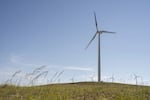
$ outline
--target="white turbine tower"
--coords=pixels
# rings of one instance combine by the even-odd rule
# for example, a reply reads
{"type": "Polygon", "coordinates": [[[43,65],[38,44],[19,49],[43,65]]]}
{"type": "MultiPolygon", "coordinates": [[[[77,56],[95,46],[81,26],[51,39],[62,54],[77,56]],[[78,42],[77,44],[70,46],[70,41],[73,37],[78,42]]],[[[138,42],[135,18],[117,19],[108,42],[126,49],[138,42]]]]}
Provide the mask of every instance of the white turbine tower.
{"type": "Polygon", "coordinates": [[[87,49],[93,40],[95,39],[96,35],[98,35],[98,82],[101,82],[101,63],[100,50],[100,35],[103,33],[112,33],[112,34],[116,32],[104,31],[105,30],[100,30],[99,31],[96,17],[96,13],[94,11],[95,22],[96,28],[96,32],[92,38],[89,42],[85,49],[87,49]]]}

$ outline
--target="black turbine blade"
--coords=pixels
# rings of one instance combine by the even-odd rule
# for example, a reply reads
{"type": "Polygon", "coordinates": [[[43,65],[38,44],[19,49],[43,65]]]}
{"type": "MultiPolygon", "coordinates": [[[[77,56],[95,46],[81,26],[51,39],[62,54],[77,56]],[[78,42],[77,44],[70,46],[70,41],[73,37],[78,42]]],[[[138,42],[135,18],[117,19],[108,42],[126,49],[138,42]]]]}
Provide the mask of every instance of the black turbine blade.
{"type": "Polygon", "coordinates": [[[113,34],[117,32],[104,31],[99,31],[102,33],[112,33],[113,34]]]}
{"type": "Polygon", "coordinates": [[[97,22],[96,13],[94,11],[95,23],[97,32],[98,30],[98,26],[97,22]]]}
{"type": "Polygon", "coordinates": [[[95,38],[97,34],[97,32],[96,32],[88,44],[85,49],[86,50],[89,46],[91,43],[95,38]]]}

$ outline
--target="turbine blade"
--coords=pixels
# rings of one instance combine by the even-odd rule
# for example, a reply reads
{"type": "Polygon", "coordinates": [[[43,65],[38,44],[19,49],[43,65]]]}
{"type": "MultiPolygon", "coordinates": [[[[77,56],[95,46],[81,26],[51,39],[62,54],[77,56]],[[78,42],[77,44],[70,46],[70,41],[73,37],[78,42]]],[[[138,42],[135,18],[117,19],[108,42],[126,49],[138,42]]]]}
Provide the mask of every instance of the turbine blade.
{"type": "Polygon", "coordinates": [[[97,22],[96,13],[94,11],[95,23],[97,32],[98,30],[98,26],[97,22]]]}
{"type": "Polygon", "coordinates": [[[97,32],[96,32],[88,44],[85,49],[86,50],[89,46],[91,43],[95,38],[97,34],[97,32]]]}
{"type": "Polygon", "coordinates": [[[117,32],[104,31],[99,31],[102,33],[112,33],[113,34],[117,32]]]}

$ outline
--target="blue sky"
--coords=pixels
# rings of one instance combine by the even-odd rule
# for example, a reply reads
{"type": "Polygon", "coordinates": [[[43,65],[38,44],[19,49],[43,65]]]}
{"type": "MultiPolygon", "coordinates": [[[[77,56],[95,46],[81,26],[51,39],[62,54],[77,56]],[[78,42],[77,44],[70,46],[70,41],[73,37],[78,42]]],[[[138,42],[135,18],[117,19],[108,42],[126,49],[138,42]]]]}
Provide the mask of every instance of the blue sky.
{"type": "Polygon", "coordinates": [[[97,38],[93,41],[89,48],[85,51],[84,49],[87,44],[96,31],[93,12],[96,11],[99,28],[103,30],[113,31],[118,32],[114,35],[108,34],[103,34],[101,37],[101,50],[102,72],[102,79],[105,81],[110,81],[109,79],[113,74],[116,82],[135,83],[133,76],[133,73],[142,77],[139,81],[150,85],[150,44],[150,32],[149,28],[150,24],[150,12],[149,14],[150,6],[149,7],[150,0],[81,0],[0,0],[0,60],[0,82],[2,83],[9,79],[14,72],[20,70],[22,71],[19,77],[23,77],[25,73],[31,72],[36,68],[43,65],[47,67],[43,70],[48,70],[49,72],[46,79],[50,80],[53,75],[57,72],[64,71],[60,78],[62,82],[70,82],[73,77],[75,81],[89,81],[92,79],[89,77],[93,77],[96,82],[97,78],[97,38]]]}

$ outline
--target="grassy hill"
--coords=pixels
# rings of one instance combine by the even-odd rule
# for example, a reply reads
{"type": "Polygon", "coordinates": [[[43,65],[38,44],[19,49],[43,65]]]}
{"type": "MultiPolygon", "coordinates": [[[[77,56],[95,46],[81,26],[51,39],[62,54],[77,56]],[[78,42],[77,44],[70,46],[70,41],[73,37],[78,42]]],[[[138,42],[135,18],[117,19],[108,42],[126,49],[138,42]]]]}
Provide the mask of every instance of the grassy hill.
{"type": "Polygon", "coordinates": [[[61,84],[53,84],[40,86],[24,87],[18,87],[14,86],[2,85],[0,87],[0,100],[150,100],[150,87],[146,86],[139,86],[123,84],[115,83],[109,83],[101,82],[103,83],[91,82],[78,82],[80,83],[61,84]]]}

